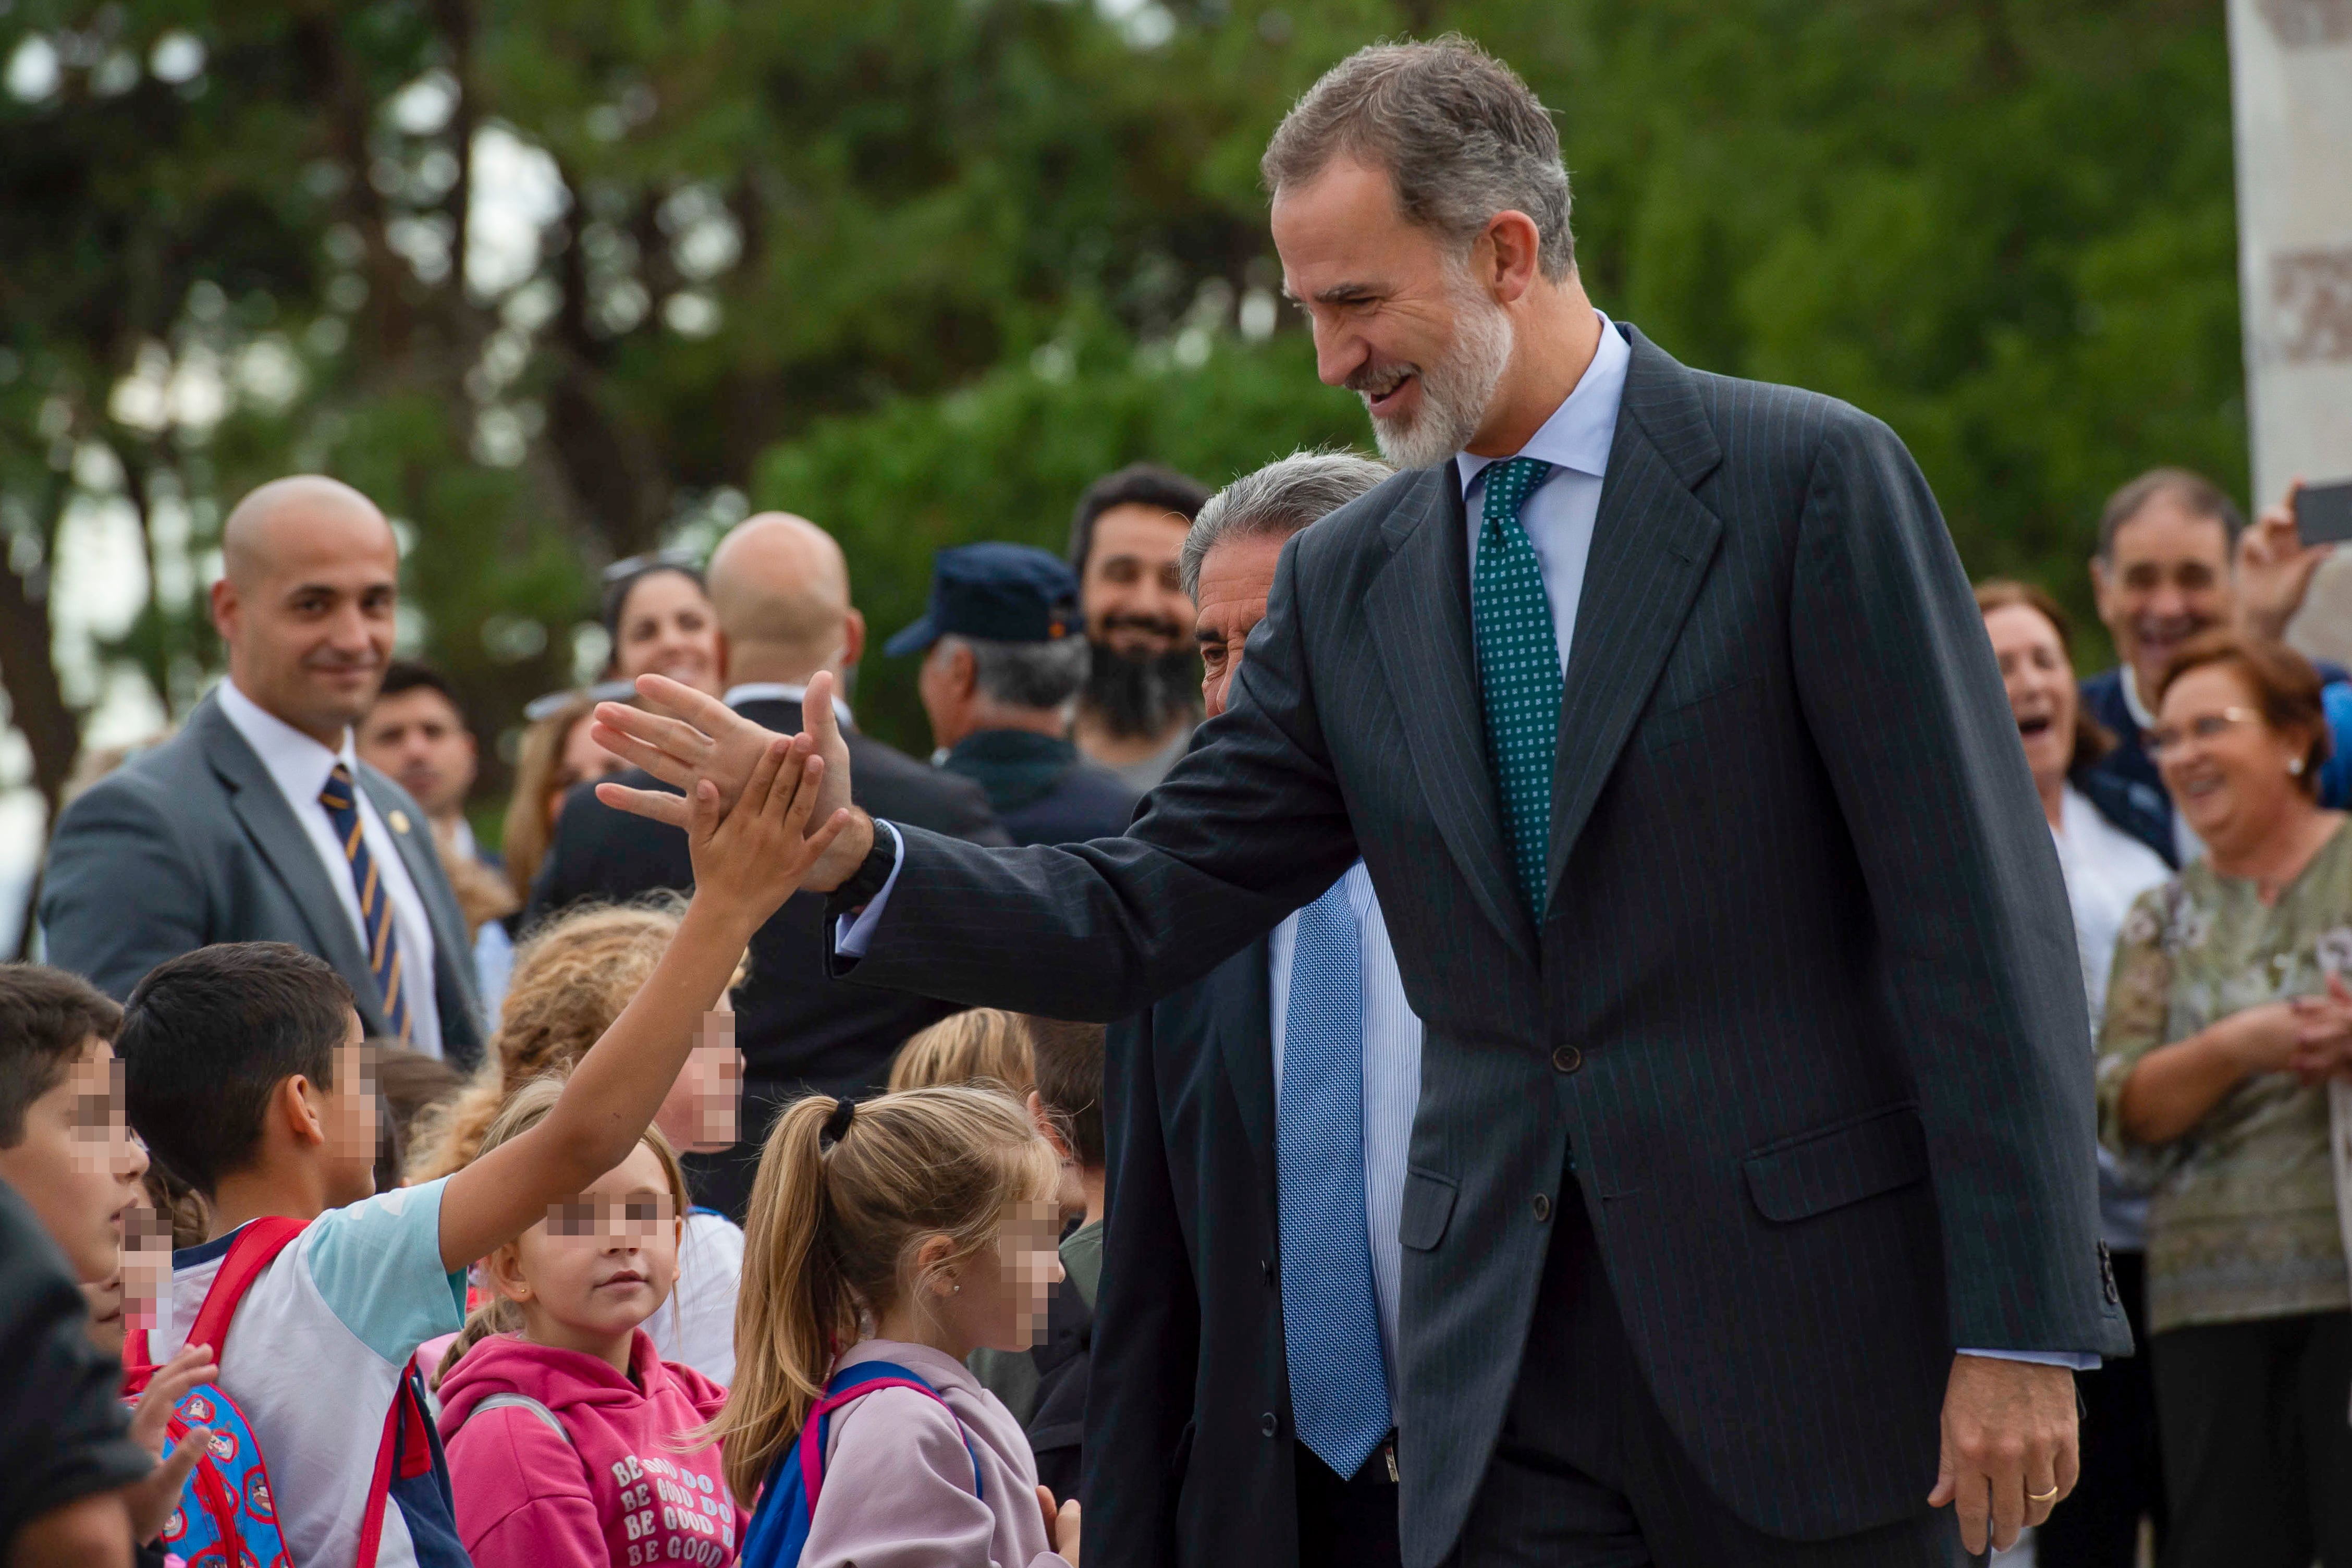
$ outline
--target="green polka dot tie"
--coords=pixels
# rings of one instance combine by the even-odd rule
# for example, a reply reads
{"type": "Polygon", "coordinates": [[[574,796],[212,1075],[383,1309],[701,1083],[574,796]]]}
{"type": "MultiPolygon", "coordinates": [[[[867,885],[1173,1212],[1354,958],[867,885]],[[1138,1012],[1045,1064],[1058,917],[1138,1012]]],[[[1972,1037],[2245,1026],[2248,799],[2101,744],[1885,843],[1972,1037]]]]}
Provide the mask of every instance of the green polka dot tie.
{"type": "Polygon", "coordinates": [[[1549,822],[1558,731],[1564,687],[1551,614],[1537,556],[1518,516],[1526,497],[1549,474],[1552,465],[1535,458],[1516,458],[1486,467],[1473,608],[1488,747],[1514,867],[1530,911],[1540,923],[1547,869],[1549,822]]]}

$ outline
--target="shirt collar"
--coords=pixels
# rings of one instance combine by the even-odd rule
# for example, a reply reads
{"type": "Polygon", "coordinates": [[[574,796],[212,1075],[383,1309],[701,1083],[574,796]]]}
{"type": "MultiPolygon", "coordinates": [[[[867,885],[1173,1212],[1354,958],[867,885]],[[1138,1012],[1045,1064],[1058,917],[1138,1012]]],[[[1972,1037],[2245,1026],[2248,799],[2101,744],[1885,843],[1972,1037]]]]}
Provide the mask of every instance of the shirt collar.
{"type": "Polygon", "coordinates": [[[2154,714],[2146,707],[2137,690],[2134,667],[2127,661],[2119,666],[2119,688],[2126,710],[2136,725],[2143,731],[2152,729],[2156,722],[2154,714]]]}
{"type": "MultiPolygon", "coordinates": [[[[1595,355],[1569,395],[1515,456],[1538,458],[1594,479],[1604,477],[1631,359],[1628,342],[1602,312],[1595,311],[1602,329],[1595,355]]],[[[1455,455],[1457,472],[1465,497],[1483,468],[1496,459],[1464,452],[1455,455]]]]}
{"type": "Polygon", "coordinates": [[[359,770],[350,730],[346,729],[339,750],[331,750],[259,706],[239,689],[233,679],[223,679],[218,688],[218,700],[224,714],[261,761],[282,794],[295,805],[315,802],[338,762],[348,767],[356,782],[359,770]]]}
{"type": "MultiPolygon", "coordinates": [[[[772,682],[749,682],[729,687],[721,700],[730,709],[753,701],[787,701],[804,705],[807,690],[806,683],[772,682]]],[[[839,723],[845,728],[854,727],[854,716],[849,706],[836,694],[833,700],[833,707],[839,723]]]]}

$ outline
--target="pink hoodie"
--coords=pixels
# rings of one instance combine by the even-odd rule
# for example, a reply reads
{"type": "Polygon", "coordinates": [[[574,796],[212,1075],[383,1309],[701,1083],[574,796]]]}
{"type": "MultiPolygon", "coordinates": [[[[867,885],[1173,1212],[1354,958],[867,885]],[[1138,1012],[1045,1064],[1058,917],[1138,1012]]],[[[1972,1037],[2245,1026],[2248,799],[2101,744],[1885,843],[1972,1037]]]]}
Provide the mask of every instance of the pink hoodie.
{"type": "Polygon", "coordinates": [[[634,1335],[630,1377],[594,1356],[496,1334],[480,1342],[452,1368],[438,1390],[459,1534],[478,1568],[602,1568],[660,1563],[717,1567],[735,1563],[748,1516],[729,1496],[716,1444],[679,1453],[674,1440],[718,1414],[727,1390],[688,1367],[663,1363],[642,1329],[634,1335]],[[504,1405],[476,1413],[482,1402],[499,1394],[522,1394],[546,1407],[562,1431],[527,1406],[504,1405]]]}

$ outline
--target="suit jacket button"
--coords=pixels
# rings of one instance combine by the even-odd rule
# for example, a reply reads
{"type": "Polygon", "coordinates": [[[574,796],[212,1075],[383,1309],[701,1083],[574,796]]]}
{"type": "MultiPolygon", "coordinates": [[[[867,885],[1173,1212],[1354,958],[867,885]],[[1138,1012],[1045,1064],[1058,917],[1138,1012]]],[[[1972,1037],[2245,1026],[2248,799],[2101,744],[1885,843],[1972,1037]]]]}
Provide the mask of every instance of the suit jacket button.
{"type": "Polygon", "coordinates": [[[1549,1195],[1539,1192],[1533,1196],[1531,1205],[1535,1217],[1538,1223],[1547,1223],[1551,1214],[1552,1204],[1549,1195]]]}
{"type": "Polygon", "coordinates": [[[1260,1430],[1265,1436],[1271,1438],[1276,1435],[1278,1425],[1276,1415],[1271,1412],[1266,1412],[1261,1416],[1260,1430]]]}
{"type": "Polygon", "coordinates": [[[1551,1064],[1557,1071],[1565,1074],[1571,1074],[1579,1070],[1583,1063],[1580,1049],[1571,1045],[1563,1045],[1555,1048],[1551,1055],[1551,1064]]]}

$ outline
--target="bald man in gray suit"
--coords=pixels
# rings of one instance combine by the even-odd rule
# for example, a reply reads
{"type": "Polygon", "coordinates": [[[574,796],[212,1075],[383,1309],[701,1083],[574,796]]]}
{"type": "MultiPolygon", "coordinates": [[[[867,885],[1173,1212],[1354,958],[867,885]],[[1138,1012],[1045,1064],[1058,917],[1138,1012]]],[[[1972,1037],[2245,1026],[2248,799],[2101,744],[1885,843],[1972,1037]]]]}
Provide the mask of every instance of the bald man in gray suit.
{"type": "Polygon", "coordinates": [[[211,587],[211,612],[230,656],[228,677],[198,704],[182,732],[92,786],[63,812],[49,850],[38,910],[50,963],[82,973],[120,1000],[157,963],[215,942],[283,941],[330,962],[351,985],[367,1032],[467,1068],[480,1059],[484,1038],[466,928],[422,808],[397,784],[356,758],[351,730],[373,704],[392,649],[400,553],[389,522],[362,493],[329,478],[301,475],[264,485],[240,501],[223,528],[224,576],[211,587]]]}

